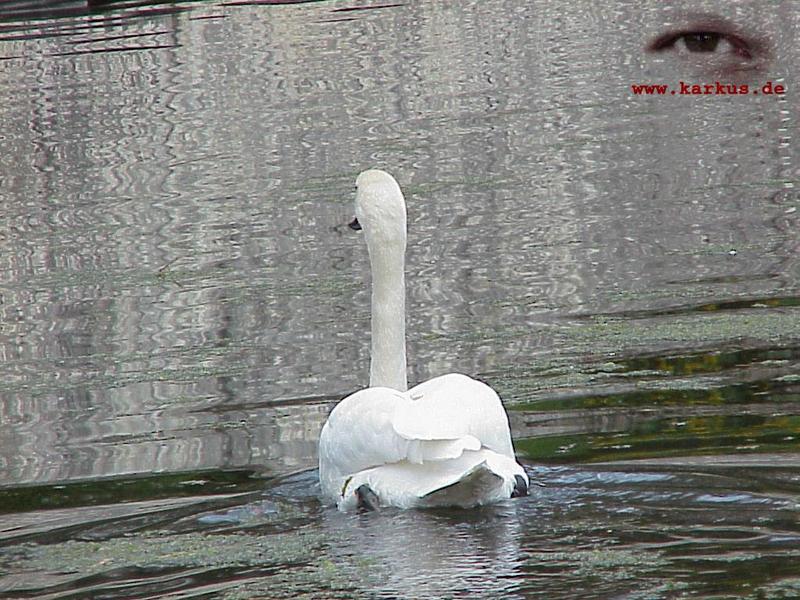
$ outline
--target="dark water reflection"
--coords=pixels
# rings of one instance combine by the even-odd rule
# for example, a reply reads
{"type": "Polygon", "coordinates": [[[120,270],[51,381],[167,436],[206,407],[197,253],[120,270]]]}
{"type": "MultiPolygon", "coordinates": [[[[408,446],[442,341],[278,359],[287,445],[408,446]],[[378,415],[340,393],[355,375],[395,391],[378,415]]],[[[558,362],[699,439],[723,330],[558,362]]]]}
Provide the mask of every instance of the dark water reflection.
{"type": "Polygon", "coordinates": [[[800,449],[800,242],[796,121],[797,2],[621,2],[596,5],[495,0],[463,3],[236,2],[122,3],[88,7],[80,3],[8,3],[0,9],[0,414],[0,592],[11,597],[296,597],[457,597],[793,597],[800,594],[798,504],[800,449]],[[529,499],[477,512],[424,512],[342,516],[317,504],[314,467],[318,431],[332,403],[366,382],[368,360],[367,262],[362,239],[348,231],[355,173],[375,164],[393,171],[407,191],[410,381],[457,369],[490,381],[508,404],[517,445],[539,487],[529,499]],[[677,47],[647,54],[648,41],[671,30],[716,24],[722,17],[753,54],[725,51],[697,56],[677,47]],[[637,97],[632,83],[714,82],[720,78],[759,88],[768,80],[788,87],[783,95],[637,97]]]}
{"type": "Polygon", "coordinates": [[[796,468],[731,466],[710,474],[690,468],[607,468],[537,467],[530,471],[537,485],[529,498],[475,511],[418,511],[347,515],[318,507],[315,472],[280,480],[263,492],[235,497],[199,495],[187,500],[136,502],[64,512],[46,511],[46,521],[23,518],[10,538],[6,536],[5,560],[16,563],[17,574],[4,579],[5,592],[21,596],[73,594],[80,598],[102,590],[104,597],[142,597],[152,594],[211,593],[229,598],[290,598],[307,593],[314,597],[495,597],[662,598],[690,594],[705,597],[790,597],[797,593],[798,528],[796,498],[800,485],[796,468]],[[67,516],[80,521],[79,534],[67,516]]]}

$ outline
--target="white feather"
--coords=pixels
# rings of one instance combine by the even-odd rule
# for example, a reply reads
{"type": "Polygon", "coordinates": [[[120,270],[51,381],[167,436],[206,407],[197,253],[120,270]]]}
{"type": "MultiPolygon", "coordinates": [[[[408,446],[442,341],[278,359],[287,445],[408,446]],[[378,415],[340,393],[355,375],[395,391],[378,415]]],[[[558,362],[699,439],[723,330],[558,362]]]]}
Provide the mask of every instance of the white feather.
{"type": "Polygon", "coordinates": [[[323,497],[345,511],[358,505],[357,489],[366,483],[377,496],[381,504],[404,508],[445,505],[468,507],[500,501],[510,497],[519,475],[528,484],[526,472],[515,460],[507,415],[497,394],[487,385],[464,375],[452,373],[434,378],[406,391],[403,255],[405,250],[405,204],[400,188],[390,174],[371,169],[361,174],[357,180],[356,213],[366,235],[373,275],[372,314],[372,357],[370,387],[346,397],[334,408],[322,429],[319,445],[320,480],[323,497]]]}

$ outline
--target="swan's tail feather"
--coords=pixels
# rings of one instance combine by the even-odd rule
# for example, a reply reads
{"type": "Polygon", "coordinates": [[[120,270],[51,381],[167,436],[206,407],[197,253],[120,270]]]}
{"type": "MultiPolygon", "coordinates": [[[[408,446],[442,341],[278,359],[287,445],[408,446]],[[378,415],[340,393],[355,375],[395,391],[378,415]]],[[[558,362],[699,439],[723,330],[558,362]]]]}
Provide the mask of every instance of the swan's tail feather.
{"type": "Polygon", "coordinates": [[[381,506],[394,506],[402,508],[445,506],[457,506],[465,508],[497,502],[511,497],[519,483],[517,477],[521,478],[527,489],[527,476],[522,468],[514,460],[486,449],[475,451],[466,451],[457,459],[417,463],[405,461],[375,467],[358,472],[347,479],[337,504],[341,510],[352,510],[361,505],[363,495],[359,491],[364,484],[373,492],[381,506]]]}
{"type": "Polygon", "coordinates": [[[482,462],[463,475],[458,481],[430,492],[421,498],[421,504],[425,506],[452,506],[468,507],[509,496],[505,491],[505,481],[503,477],[493,472],[486,463],[482,462]]]}

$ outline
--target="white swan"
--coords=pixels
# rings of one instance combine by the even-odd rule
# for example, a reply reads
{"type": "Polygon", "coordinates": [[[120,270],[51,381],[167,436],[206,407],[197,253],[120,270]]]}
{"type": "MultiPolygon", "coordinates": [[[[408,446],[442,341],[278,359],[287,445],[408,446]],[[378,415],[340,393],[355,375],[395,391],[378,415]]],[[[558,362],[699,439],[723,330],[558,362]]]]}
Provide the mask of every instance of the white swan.
{"type": "Polygon", "coordinates": [[[515,459],[507,415],[497,394],[488,386],[465,375],[451,374],[436,377],[406,391],[404,254],[406,246],[406,209],[403,194],[393,176],[374,168],[358,175],[353,228],[364,228],[372,272],[372,302],[370,387],[346,397],[333,409],[322,430],[319,443],[319,474],[323,498],[344,511],[358,507],[394,506],[401,508],[440,506],[473,507],[527,494],[529,477],[515,459]]]}

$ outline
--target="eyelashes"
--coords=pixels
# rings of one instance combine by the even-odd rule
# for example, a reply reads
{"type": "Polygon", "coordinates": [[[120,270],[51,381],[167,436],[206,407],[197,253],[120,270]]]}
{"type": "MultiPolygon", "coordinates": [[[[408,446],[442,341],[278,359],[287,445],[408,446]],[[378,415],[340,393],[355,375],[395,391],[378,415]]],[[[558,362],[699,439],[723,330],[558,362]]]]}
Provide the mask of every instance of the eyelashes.
{"type": "Polygon", "coordinates": [[[753,40],[749,40],[737,34],[709,29],[693,29],[666,33],[657,37],[648,44],[647,48],[648,52],[662,52],[670,49],[697,55],[724,54],[732,55],[740,59],[749,60],[754,59],[759,50],[760,44],[753,40]]]}

